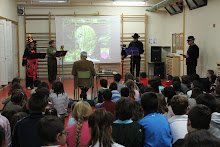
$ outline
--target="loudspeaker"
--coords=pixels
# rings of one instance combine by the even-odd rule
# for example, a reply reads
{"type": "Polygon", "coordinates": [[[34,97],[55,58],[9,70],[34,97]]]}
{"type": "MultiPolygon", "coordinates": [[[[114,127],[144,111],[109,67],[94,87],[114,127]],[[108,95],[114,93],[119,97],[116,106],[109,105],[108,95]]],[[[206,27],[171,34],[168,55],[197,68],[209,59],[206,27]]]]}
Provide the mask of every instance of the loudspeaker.
{"type": "Polygon", "coordinates": [[[151,49],[151,62],[161,62],[161,47],[156,46],[152,46],[151,49]]]}
{"type": "Polygon", "coordinates": [[[17,5],[17,13],[19,16],[23,16],[25,13],[25,7],[22,5],[17,5]]]}
{"type": "Polygon", "coordinates": [[[164,62],[162,62],[158,63],[160,62],[156,63],[158,62],[154,63],[154,76],[157,76],[161,78],[161,79],[165,79],[165,66],[164,62]]]}

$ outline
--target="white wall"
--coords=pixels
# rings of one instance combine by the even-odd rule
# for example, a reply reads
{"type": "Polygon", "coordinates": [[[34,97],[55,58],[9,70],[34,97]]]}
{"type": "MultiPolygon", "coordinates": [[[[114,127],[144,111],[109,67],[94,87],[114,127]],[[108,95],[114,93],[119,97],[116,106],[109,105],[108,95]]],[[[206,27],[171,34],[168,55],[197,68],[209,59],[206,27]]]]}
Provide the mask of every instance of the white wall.
{"type": "MultiPolygon", "coordinates": [[[[198,61],[197,72],[200,76],[204,76],[206,73],[207,69],[212,69],[216,72],[216,62],[219,62],[220,50],[219,51],[220,43],[220,22],[219,15],[220,11],[219,7],[220,5],[220,1],[218,0],[209,0],[207,6],[203,7],[193,10],[189,10],[188,6],[186,6],[186,23],[185,21],[186,28],[185,37],[186,35],[185,42],[185,53],[187,52],[188,46],[187,42],[186,41],[188,36],[193,35],[196,39],[195,43],[199,46],[200,50],[200,56],[198,61]],[[213,24],[217,25],[214,29],[213,24]]],[[[166,34],[167,38],[168,38],[167,43],[171,45],[172,41],[171,37],[172,33],[181,33],[183,30],[183,14],[179,14],[172,16],[171,17],[168,13],[167,16],[167,30],[166,34]]],[[[186,74],[186,69],[185,72],[186,74]]]]}
{"type": "MultiPolygon", "coordinates": [[[[133,14],[139,15],[143,15],[147,13],[147,38],[158,38],[158,45],[165,46],[172,46],[172,33],[179,33],[183,32],[183,13],[172,16],[170,16],[167,12],[163,11],[151,12],[146,12],[144,7],[98,7],[80,6],[76,7],[72,7],[62,8],[63,7],[50,8],[44,7],[42,8],[26,7],[26,14],[47,14],[50,12],[53,14],[73,14],[74,12],[77,14],[93,14],[98,12],[102,15],[121,15],[122,13],[125,15],[133,14]]],[[[209,0],[207,6],[193,10],[189,10],[187,5],[186,8],[186,20],[185,24],[186,28],[185,40],[187,40],[187,36],[194,35],[196,39],[196,43],[200,49],[200,56],[197,68],[197,72],[202,76],[205,74],[207,69],[212,69],[216,70],[216,64],[220,59],[217,58],[220,56],[219,46],[220,48],[220,26],[219,28],[220,22],[219,16],[220,10],[217,6],[220,6],[220,0],[209,0]],[[217,24],[214,29],[213,24],[217,24]]],[[[20,57],[23,53],[24,47],[24,22],[23,17],[20,16],[19,19],[20,53],[20,57]]],[[[148,52],[147,50],[148,59],[146,60],[150,61],[150,45],[148,45],[148,52]]],[[[21,77],[24,78],[25,77],[24,68],[21,68],[21,77]]],[[[185,42],[185,54],[188,48],[187,42],[185,42]]],[[[181,74],[182,72],[182,66],[186,64],[181,62],[181,74]]],[[[137,25],[137,30],[141,29],[137,25]]],[[[47,30],[49,28],[44,28],[47,30]]],[[[186,67],[185,72],[186,74],[186,67]]]]}
{"type": "Polygon", "coordinates": [[[17,10],[17,5],[16,0],[0,0],[0,16],[10,19],[14,21],[18,21],[17,10]]]}
{"type": "MultiPolygon", "coordinates": [[[[49,14],[50,11],[52,15],[53,14],[74,14],[74,12],[77,14],[95,14],[100,13],[100,15],[121,15],[122,13],[125,15],[145,15],[146,12],[144,7],[109,7],[111,6],[103,7],[98,7],[80,6],[76,7],[72,6],[74,7],[66,7],[68,8],[58,7],[50,8],[44,7],[40,8],[34,7],[26,7],[25,13],[28,14],[49,14]]],[[[162,11],[164,12],[152,13],[148,13],[147,11],[147,37],[156,38],[158,38],[158,42],[160,42],[160,44],[165,45],[166,43],[164,39],[164,35],[163,31],[165,30],[165,26],[164,23],[166,19],[165,16],[166,16],[166,12],[162,11]]],[[[20,54],[21,60],[24,51],[24,21],[24,17],[20,16],[19,17],[19,28],[20,32],[19,36],[20,40],[20,54]]],[[[39,22],[35,21],[36,23],[35,25],[32,20],[32,24],[33,28],[27,28],[28,31],[32,32],[37,31],[37,32],[41,31],[44,32],[49,30],[48,26],[49,28],[48,21],[43,22],[43,21],[39,22]],[[46,24],[44,23],[47,22],[46,24]]],[[[127,25],[125,22],[125,26],[124,30],[132,32],[133,31],[138,33],[139,32],[144,32],[144,25],[142,24],[138,25],[130,30],[126,27],[127,25]]],[[[22,67],[20,68],[21,74],[20,72],[21,78],[25,78],[25,69],[26,68],[22,67]]],[[[150,48],[149,44],[147,50],[148,48],[147,54],[150,55],[150,48]]],[[[52,24],[52,32],[55,32],[55,27],[54,29],[52,24]]],[[[21,65],[21,61],[20,62],[20,67],[21,65]]],[[[149,60],[150,62],[150,59],[146,59],[149,60]]]]}

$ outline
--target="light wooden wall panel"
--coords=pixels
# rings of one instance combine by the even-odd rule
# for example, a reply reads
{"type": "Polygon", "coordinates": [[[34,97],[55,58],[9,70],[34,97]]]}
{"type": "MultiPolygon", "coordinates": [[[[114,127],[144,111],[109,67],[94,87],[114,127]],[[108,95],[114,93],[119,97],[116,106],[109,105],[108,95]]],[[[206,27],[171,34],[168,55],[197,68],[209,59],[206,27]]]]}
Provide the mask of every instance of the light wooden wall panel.
{"type": "MultiPolygon", "coordinates": [[[[56,15],[48,13],[50,14],[44,14],[36,15],[38,14],[33,15],[29,14],[30,15],[25,15],[24,20],[26,22],[25,29],[25,36],[27,42],[28,33],[29,34],[31,34],[35,41],[36,39],[37,41],[37,52],[46,52],[47,50],[49,39],[56,40],[55,21],[55,16],[56,15]]],[[[139,33],[140,37],[139,40],[143,42],[144,46],[145,53],[141,55],[142,59],[141,60],[141,72],[146,72],[146,44],[145,46],[146,40],[146,15],[123,15],[122,13],[121,19],[122,17],[121,28],[122,29],[121,36],[121,44],[126,44],[128,48],[129,43],[133,40],[131,36],[135,33],[139,33]]],[[[110,70],[115,71],[121,74],[122,74],[122,66],[121,62],[116,64],[97,64],[95,65],[96,71],[103,70],[110,70]]],[[[40,59],[39,62],[39,67],[38,74],[39,78],[48,78],[47,59],[40,59]]],[[[128,56],[124,61],[123,75],[125,75],[125,73],[130,72],[130,57],[128,56]]],[[[70,65],[64,65],[64,73],[65,77],[72,77],[71,73],[72,69],[72,64],[70,65]]],[[[61,66],[58,65],[58,76],[62,76],[62,70],[61,66]]],[[[97,16],[100,14],[90,14],[86,15],[86,14],[84,16],[97,16]]],[[[74,15],[69,14],[71,15],[61,15],[64,16],[74,16],[74,15]]],[[[80,16],[80,15],[75,14],[75,16],[80,16]]],[[[59,50],[59,47],[57,47],[57,50],[59,50]]]]}

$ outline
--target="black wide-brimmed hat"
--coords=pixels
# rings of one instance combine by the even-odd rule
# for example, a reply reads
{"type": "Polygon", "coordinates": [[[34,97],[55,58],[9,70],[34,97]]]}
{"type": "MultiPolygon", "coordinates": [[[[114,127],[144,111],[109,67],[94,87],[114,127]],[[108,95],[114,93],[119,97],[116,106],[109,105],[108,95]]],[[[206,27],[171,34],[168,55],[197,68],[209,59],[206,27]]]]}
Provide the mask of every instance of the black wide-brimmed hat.
{"type": "Polygon", "coordinates": [[[131,37],[135,38],[139,38],[140,36],[136,33],[131,37]]]}
{"type": "Polygon", "coordinates": [[[189,36],[187,40],[188,41],[194,41],[195,40],[194,36],[189,36]]]}

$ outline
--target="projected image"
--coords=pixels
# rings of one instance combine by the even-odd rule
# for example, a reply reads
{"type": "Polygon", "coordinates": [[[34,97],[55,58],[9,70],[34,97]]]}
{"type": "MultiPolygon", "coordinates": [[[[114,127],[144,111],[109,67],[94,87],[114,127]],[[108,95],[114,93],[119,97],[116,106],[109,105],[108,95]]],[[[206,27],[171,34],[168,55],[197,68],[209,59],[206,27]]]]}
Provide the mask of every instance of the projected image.
{"type": "Polygon", "coordinates": [[[64,59],[64,63],[72,63],[80,59],[80,52],[85,51],[89,54],[87,59],[97,63],[114,63],[121,62],[120,59],[120,17],[110,17],[84,17],[86,18],[78,17],[56,17],[56,24],[57,48],[64,44],[65,50],[69,50],[68,51],[64,59]]]}

